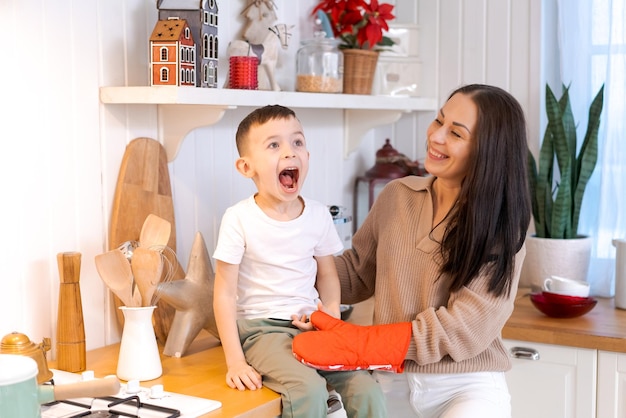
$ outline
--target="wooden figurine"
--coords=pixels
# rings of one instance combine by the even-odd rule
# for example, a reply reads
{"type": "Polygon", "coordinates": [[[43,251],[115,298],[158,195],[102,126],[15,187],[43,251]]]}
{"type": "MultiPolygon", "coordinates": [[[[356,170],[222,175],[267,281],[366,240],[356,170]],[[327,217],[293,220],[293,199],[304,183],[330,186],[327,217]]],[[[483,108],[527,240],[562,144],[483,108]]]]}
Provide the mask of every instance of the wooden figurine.
{"type": "Polygon", "coordinates": [[[158,20],[179,19],[185,19],[190,28],[196,46],[195,63],[195,86],[202,87],[217,88],[218,72],[218,9],[217,0],[157,0],[158,20]]]}
{"type": "MultiPolygon", "coordinates": [[[[289,26],[283,23],[275,24],[277,18],[272,0],[254,0],[241,12],[249,20],[243,32],[244,40],[235,40],[229,43],[227,50],[228,56],[255,56],[259,57],[258,78],[258,89],[279,91],[280,87],[277,82],[274,75],[279,53],[279,48],[287,49],[291,30],[294,26],[289,26]]],[[[229,88],[228,77],[224,87],[229,88]]]]}
{"type": "Polygon", "coordinates": [[[195,58],[196,49],[189,26],[185,20],[158,20],[150,37],[151,73],[151,85],[196,86],[195,58]]]}

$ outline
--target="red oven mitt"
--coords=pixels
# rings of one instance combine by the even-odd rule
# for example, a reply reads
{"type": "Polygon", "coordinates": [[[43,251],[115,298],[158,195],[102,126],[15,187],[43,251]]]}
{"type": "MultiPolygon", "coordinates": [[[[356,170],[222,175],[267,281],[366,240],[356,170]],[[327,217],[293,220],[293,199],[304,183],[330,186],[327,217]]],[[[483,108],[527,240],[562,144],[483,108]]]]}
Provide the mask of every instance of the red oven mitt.
{"type": "Polygon", "coordinates": [[[400,374],[404,368],[404,360],[409,347],[412,331],[412,327],[410,322],[368,326],[353,325],[332,317],[321,311],[314,311],[310,319],[317,331],[311,331],[300,333],[294,337],[292,348],[295,358],[304,364],[317,369],[331,371],[361,370],[361,369],[393,371],[400,374]]]}

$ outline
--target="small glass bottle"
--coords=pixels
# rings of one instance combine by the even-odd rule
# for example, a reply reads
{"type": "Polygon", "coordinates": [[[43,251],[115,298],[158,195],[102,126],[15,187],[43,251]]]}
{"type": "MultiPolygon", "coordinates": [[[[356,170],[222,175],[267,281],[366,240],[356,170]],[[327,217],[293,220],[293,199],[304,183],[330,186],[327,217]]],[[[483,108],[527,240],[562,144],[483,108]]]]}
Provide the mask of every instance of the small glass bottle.
{"type": "Polygon", "coordinates": [[[296,91],[303,92],[341,93],[343,89],[343,54],[339,48],[339,43],[336,39],[325,37],[325,32],[316,32],[313,39],[302,41],[302,45],[297,53],[296,62],[297,74],[296,91]]]}

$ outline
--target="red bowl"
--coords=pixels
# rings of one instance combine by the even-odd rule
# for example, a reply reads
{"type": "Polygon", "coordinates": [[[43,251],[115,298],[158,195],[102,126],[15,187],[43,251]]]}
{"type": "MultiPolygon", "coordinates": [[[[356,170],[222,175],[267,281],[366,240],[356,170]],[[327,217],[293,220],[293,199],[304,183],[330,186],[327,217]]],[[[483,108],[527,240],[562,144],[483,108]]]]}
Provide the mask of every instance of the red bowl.
{"type": "Polygon", "coordinates": [[[536,308],[547,316],[558,318],[572,318],[584,315],[593,309],[597,303],[597,300],[592,298],[585,298],[586,300],[580,303],[561,303],[549,301],[543,293],[534,293],[530,295],[531,301],[536,308]]]}
{"type": "Polygon", "coordinates": [[[583,304],[589,302],[594,298],[588,297],[582,297],[576,296],[566,295],[544,291],[542,293],[546,301],[553,303],[578,304],[583,304]]]}

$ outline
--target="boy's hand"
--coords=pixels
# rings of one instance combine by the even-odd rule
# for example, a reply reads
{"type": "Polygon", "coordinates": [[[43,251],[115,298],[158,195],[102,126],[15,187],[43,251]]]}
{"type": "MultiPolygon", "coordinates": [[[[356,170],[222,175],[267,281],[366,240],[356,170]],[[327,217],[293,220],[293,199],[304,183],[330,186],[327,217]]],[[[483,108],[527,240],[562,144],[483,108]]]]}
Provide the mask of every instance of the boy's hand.
{"type": "MultiPolygon", "coordinates": [[[[299,317],[295,314],[291,316],[292,324],[302,331],[311,331],[315,329],[315,328],[306,314],[299,317]]],[[[332,310],[324,306],[322,302],[318,302],[317,309],[335,318],[340,318],[340,314],[339,309],[332,310]]]]}
{"type": "Polygon", "coordinates": [[[295,314],[291,316],[292,322],[292,324],[302,331],[310,331],[314,329],[312,324],[306,314],[299,317],[295,314]]]}
{"type": "Polygon", "coordinates": [[[228,367],[228,370],[226,376],[226,382],[229,387],[243,391],[247,389],[254,390],[262,388],[262,377],[254,368],[245,362],[241,362],[228,367]]]}

